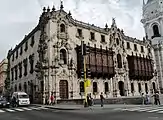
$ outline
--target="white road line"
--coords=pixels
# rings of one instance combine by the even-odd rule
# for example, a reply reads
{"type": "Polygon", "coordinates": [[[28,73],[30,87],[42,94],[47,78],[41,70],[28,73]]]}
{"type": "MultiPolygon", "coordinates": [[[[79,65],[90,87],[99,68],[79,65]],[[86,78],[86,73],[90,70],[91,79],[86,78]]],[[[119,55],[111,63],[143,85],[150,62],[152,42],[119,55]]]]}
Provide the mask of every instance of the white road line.
{"type": "Polygon", "coordinates": [[[21,109],[28,110],[33,110],[28,108],[23,108],[21,109]]]}
{"type": "Polygon", "coordinates": [[[163,111],[158,111],[160,112],[156,112],[162,114],[163,114],[163,111]]]}
{"type": "Polygon", "coordinates": [[[42,110],[40,108],[36,107],[30,107],[30,109],[37,110],[42,110]]]}
{"type": "Polygon", "coordinates": [[[44,109],[47,110],[49,108],[41,107],[40,108],[40,109],[44,109]]]}
{"type": "Polygon", "coordinates": [[[25,111],[23,109],[16,108],[13,110],[21,111],[25,111]]]}
{"type": "Polygon", "coordinates": [[[6,111],[11,112],[15,112],[15,110],[9,109],[5,109],[6,111]]]}
{"type": "Polygon", "coordinates": [[[6,111],[0,110],[0,114],[1,113],[6,111]]]}
{"type": "Polygon", "coordinates": [[[147,112],[156,112],[162,110],[163,110],[163,109],[154,109],[156,110],[146,111],[147,112]]]}

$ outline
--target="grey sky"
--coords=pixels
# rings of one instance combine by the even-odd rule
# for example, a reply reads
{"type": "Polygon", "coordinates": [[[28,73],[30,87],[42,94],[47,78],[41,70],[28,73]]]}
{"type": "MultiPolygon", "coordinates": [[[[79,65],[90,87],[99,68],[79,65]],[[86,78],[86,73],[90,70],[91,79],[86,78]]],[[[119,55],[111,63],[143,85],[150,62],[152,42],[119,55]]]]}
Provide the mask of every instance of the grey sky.
{"type": "MultiPolygon", "coordinates": [[[[73,18],[102,27],[103,27],[107,22],[110,27],[112,17],[116,17],[117,26],[120,28],[124,29],[125,34],[134,37],[141,39],[144,35],[144,31],[143,26],[140,22],[141,17],[142,13],[142,1],[144,0],[63,0],[64,6],[64,10],[68,12],[70,10],[72,14],[73,18]]],[[[0,13],[1,17],[0,28],[1,37],[0,44],[1,45],[0,50],[0,60],[4,59],[6,57],[7,53],[7,52],[11,47],[14,48],[16,44],[17,44],[24,38],[25,34],[27,34],[37,25],[42,9],[41,7],[50,5],[48,6],[52,7],[53,3],[58,10],[60,5],[60,0],[2,0],[0,6],[0,13]]]]}

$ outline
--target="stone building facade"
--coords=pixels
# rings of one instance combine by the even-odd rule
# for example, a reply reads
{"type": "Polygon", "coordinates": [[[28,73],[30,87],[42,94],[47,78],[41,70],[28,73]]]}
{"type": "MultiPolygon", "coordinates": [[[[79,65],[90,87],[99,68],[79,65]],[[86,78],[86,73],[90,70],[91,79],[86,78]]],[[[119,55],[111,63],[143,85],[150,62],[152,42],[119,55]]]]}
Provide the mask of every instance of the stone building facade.
{"type": "Polygon", "coordinates": [[[7,76],[7,66],[8,62],[7,59],[5,59],[1,61],[0,66],[0,94],[2,94],[4,92],[5,88],[4,89],[5,85],[5,81],[7,76]]]}
{"type": "Polygon", "coordinates": [[[106,97],[136,96],[146,92],[152,93],[154,91],[159,90],[157,78],[155,74],[156,68],[154,58],[154,52],[149,40],[145,39],[142,41],[125,35],[124,32],[117,27],[115,19],[113,18],[111,28],[106,25],[103,29],[92,24],[89,24],[73,19],[71,13],[66,13],[63,8],[62,3],[58,11],[53,6],[52,10],[44,8],[38,24],[32,32],[25,36],[21,43],[13,49],[9,50],[8,55],[10,66],[10,84],[13,91],[26,91],[30,95],[32,100],[36,101],[41,100],[45,103],[45,98],[50,96],[52,92],[57,99],[78,99],[83,98],[83,80],[81,77],[81,57],[80,52],[81,40],[90,48],[90,53],[86,57],[86,63],[87,69],[90,69],[92,75],[88,78],[91,80],[91,86],[87,90],[88,93],[92,93],[92,98],[98,98],[101,92],[105,93],[106,97]]]}
{"type": "Polygon", "coordinates": [[[161,93],[163,93],[163,0],[148,0],[146,4],[144,1],[143,8],[143,17],[141,21],[143,23],[145,30],[146,36],[147,34],[148,39],[151,39],[152,43],[152,47],[154,48],[155,57],[156,61],[157,71],[159,83],[159,85],[161,93]]]}

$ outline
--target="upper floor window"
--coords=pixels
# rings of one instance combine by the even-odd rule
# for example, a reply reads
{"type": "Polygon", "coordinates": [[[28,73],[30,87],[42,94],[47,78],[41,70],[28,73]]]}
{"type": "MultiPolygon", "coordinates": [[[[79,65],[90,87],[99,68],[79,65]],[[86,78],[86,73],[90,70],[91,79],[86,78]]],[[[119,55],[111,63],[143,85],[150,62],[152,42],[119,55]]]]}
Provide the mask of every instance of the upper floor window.
{"type": "Polygon", "coordinates": [[[118,68],[122,68],[122,59],[120,54],[117,54],[117,56],[118,68]]]}
{"type": "Polygon", "coordinates": [[[19,78],[23,77],[22,76],[22,62],[20,62],[19,65],[19,78]]]}
{"type": "Polygon", "coordinates": [[[14,52],[12,56],[12,61],[14,61],[14,52]]]}
{"type": "Polygon", "coordinates": [[[105,36],[103,35],[101,35],[101,42],[105,42],[105,36]]]}
{"type": "Polygon", "coordinates": [[[16,50],[16,58],[18,58],[18,50],[16,50]]]}
{"type": "Polygon", "coordinates": [[[15,80],[17,80],[17,74],[18,76],[17,72],[18,74],[17,66],[16,64],[15,69],[15,80]]]}
{"type": "Polygon", "coordinates": [[[156,37],[160,37],[160,35],[158,25],[154,25],[153,28],[153,34],[152,38],[156,37]]]}
{"type": "Polygon", "coordinates": [[[141,52],[144,52],[144,48],[145,47],[141,46],[141,52]]]}
{"type": "Polygon", "coordinates": [[[134,50],[137,51],[137,46],[138,45],[134,44],[134,50]]]}
{"type": "Polygon", "coordinates": [[[24,69],[24,76],[28,75],[27,74],[27,71],[28,59],[24,59],[23,61],[24,69]]]}
{"type": "Polygon", "coordinates": [[[63,64],[67,64],[67,59],[66,50],[65,49],[61,49],[60,52],[60,59],[63,64]]]}
{"type": "Polygon", "coordinates": [[[62,24],[60,26],[60,32],[65,32],[65,26],[66,25],[62,24]]]}
{"type": "Polygon", "coordinates": [[[131,43],[127,42],[127,49],[130,49],[130,44],[131,43]]]}
{"type": "Polygon", "coordinates": [[[34,42],[35,44],[34,36],[34,34],[31,38],[31,44],[30,44],[33,48],[34,42]]]}
{"type": "Polygon", "coordinates": [[[23,46],[21,46],[20,49],[20,55],[22,55],[23,51],[23,46]]]}
{"type": "Polygon", "coordinates": [[[23,50],[27,51],[28,49],[28,41],[26,41],[25,45],[25,49],[23,50]]]}
{"type": "Polygon", "coordinates": [[[11,79],[13,82],[14,78],[14,70],[15,69],[11,68],[11,79]]]}
{"type": "Polygon", "coordinates": [[[77,29],[78,37],[82,37],[82,29],[77,29]]]}
{"type": "Polygon", "coordinates": [[[91,32],[90,31],[91,40],[95,40],[95,33],[91,32]]]}
{"type": "Polygon", "coordinates": [[[119,39],[117,37],[116,40],[117,45],[119,45],[119,39]]]}
{"type": "Polygon", "coordinates": [[[30,69],[30,71],[31,75],[34,71],[34,54],[29,56],[30,69]]]}

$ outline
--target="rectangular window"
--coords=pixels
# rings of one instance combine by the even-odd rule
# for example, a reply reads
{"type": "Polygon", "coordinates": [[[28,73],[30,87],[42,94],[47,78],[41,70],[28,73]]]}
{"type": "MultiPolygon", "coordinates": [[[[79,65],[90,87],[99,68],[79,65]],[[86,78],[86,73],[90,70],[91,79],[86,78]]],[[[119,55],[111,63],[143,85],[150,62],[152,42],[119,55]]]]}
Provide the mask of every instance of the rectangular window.
{"type": "Polygon", "coordinates": [[[23,51],[23,46],[21,46],[20,49],[20,55],[22,55],[23,51]]]}
{"type": "Polygon", "coordinates": [[[138,45],[134,44],[134,50],[137,51],[137,46],[138,45]]]}
{"type": "Polygon", "coordinates": [[[14,52],[12,56],[12,61],[14,61],[14,52]]]}
{"type": "Polygon", "coordinates": [[[80,37],[82,37],[82,29],[77,29],[78,35],[80,37]]]}
{"type": "Polygon", "coordinates": [[[105,42],[105,36],[103,35],[101,35],[101,42],[105,42]]]}
{"type": "Polygon", "coordinates": [[[18,49],[16,52],[16,58],[18,58],[18,49]]]}
{"type": "Polygon", "coordinates": [[[91,39],[91,40],[95,40],[95,33],[91,32],[90,31],[91,39]]]}
{"type": "Polygon", "coordinates": [[[127,49],[130,49],[130,44],[131,43],[127,42],[127,49]]]}
{"type": "Polygon", "coordinates": [[[31,47],[33,47],[34,43],[35,43],[34,36],[32,36],[31,39],[31,45],[30,43],[31,47]]]}
{"type": "Polygon", "coordinates": [[[144,48],[145,47],[141,46],[141,52],[144,52],[144,48]]]}
{"type": "Polygon", "coordinates": [[[23,50],[27,51],[28,49],[28,40],[25,44],[25,49],[23,50]]]}

